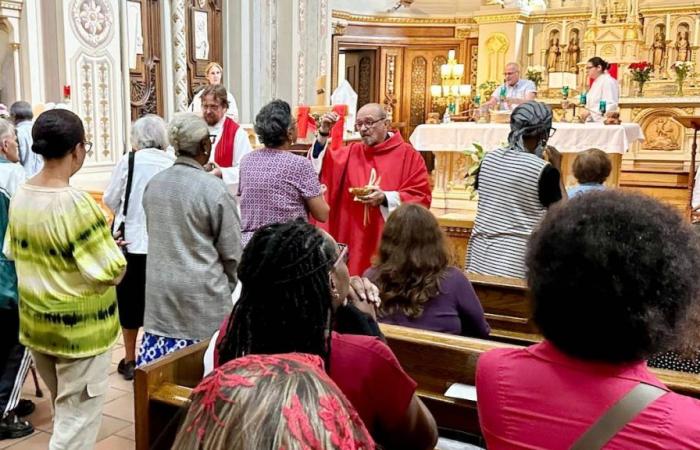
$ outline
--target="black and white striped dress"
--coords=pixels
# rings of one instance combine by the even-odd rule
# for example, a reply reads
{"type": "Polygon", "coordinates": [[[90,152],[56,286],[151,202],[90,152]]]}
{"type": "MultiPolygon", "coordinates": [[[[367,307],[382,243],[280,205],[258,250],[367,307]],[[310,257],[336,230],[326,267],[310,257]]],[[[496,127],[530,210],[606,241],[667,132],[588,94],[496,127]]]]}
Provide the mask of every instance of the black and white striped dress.
{"type": "Polygon", "coordinates": [[[527,243],[531,233],[545,214],[546,210],[539,197],[539,181],[543,171],[550,163],[531,153],[508,148],[491,151],[487,153],[482,163],[478,178],[478,207],[473,231],[470,240],[466,265],[468,272],[519,278],[525,278],[525,267],[524,262],[527,243]]]}

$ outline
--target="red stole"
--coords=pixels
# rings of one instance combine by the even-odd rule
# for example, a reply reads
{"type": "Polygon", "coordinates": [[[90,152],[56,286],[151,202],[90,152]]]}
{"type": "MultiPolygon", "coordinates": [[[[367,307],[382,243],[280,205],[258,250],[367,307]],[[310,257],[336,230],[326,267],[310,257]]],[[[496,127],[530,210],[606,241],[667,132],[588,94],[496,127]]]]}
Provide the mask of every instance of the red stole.
{"type": "Polygon", "coordinates": [[[235,151],[234,146],[235,135],[239,128],[239,124],[230,118],[226,117],[223,125],[222,134],[216,146],[215,150],[214,159],[215,163],[221,167],[227,168],[233,166],[234,155],[235,151]]]}
{"type": "Polygon", "coordinates": [[[370,265],[370,259],[376,251],[383,229],[384,221],[379,207],[369,207],[369,222],[364,225],[365,204],[354,201],[348,189],[352,187],[363,187],[368,183],[371,169],[375,169],[378,177],[381,177],[380,188],[384,191],[398,191],[402,203],[410,202],[419,203],[429,208],[431,203],[431,192],[427,170],[423,159],[419,153],[397,132],[386,141],[371,148],[360,142],[334,150],[330,148],[326,150],[320,177],[321,183],[327,185],[326,199],[331,209],[328,223],[316,225],[326,230],[339,242],[348,244],[350,257],[348,265],[351,275],[361,275],[370,265]]]}

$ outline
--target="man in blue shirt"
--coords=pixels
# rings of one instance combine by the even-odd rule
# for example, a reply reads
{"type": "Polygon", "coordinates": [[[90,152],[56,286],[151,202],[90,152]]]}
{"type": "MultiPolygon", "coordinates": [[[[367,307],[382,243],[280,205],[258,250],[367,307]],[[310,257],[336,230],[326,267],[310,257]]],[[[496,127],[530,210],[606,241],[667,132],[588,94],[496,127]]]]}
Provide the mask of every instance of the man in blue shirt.
{"type": "Polygon", "coordinates": [[[496,109],[504,109],[511,110],[523,103],[535,99],[537,91],[535,84],[530,80],[520,78],[520,66],[516,63],[512,62],[505,65],[504,74],[504,83],[495,90],[489,100],[484,104],[490,108],[499,107],[496,109]],[[501,102],[501,96],[503,92],[505,95],[505,101],[501,102]]]}

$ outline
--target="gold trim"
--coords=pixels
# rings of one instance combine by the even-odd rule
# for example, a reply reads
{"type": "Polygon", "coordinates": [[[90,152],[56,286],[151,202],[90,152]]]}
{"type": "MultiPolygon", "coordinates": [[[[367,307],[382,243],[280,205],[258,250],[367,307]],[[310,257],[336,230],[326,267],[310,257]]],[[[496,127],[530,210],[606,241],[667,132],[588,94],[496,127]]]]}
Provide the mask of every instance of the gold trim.
{"type": "Polygon", "coordinates": [[[514,14],[496,14],[477,16],[473,18],[476,23],[480,25],[484,24],[499,23],[504,23],[517,21],[526,22],[531,17],[520,13],[516,13],[514,14]]]}
{"type": "Polygon", "coordinates": [[[377,23],[403,25],[442,25],[447,26],[475,24],[474,18],[468,17],[441,17],[421,18],[411,17],[389,16],[375,16],[356,14],[338,10],[333,10],[332,15],[333,19],[340,19],[355,23],[377,23]]]}

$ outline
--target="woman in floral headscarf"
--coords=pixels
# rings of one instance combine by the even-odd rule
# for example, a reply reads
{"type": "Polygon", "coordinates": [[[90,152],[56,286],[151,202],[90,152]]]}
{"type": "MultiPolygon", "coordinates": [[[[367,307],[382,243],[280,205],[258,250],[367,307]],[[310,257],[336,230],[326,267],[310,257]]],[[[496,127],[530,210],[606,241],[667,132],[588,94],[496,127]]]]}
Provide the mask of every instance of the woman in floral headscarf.
{"type": "Polygon", "coordinates": [[[467,272],[525,279],[525,266],[524,261],[526,246],[530,235],[550,205],[567,196],[561,178],[561,155],[555,148],[546,145],[554,130],[552,126],[552,113],[545,104],[534,101],[529,101],[517,107],[511,115],[511,131],[508,138],[508,146],[487,153],[479,170],[476,187],[479,195],[477,213],[470,241],[466,264],[467,272]]]}
{"type": "Polygon", "coordinates": [[[233,360],[216,369],[193,390],[190,407],[173,446],[174,450],[263,449],[309,449],[368,450],[376,448],[373,441],[354,408],[324,371],[321,357],[307,354],[289,353],[277,355],[251,355],[233,360]]]}

